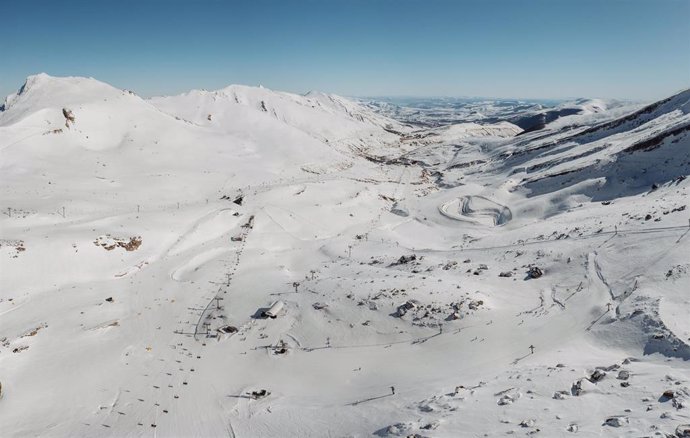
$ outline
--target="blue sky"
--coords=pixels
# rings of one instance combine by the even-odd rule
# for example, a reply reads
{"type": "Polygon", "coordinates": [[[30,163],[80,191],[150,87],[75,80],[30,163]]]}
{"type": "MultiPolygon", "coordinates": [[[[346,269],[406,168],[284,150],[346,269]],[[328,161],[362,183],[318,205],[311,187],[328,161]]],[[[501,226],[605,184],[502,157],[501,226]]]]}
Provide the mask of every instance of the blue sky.
{"type": "Polygon", "coordinates": [[[481,1],[403,0],[282,1],[124,0],[54,1],[0,0],[0,95],[16,91],[27,75],[43,71],[56,76],[73,75],[93,77],[146,96],[178,93],[194,88],[217,89],[232,83],[263,85],[273,89],[297,92],[317,90],[353,96],[472,96],[533,98],[606,97],[652,100],[690,86],[690,0],[485,0],[481,1]]]}

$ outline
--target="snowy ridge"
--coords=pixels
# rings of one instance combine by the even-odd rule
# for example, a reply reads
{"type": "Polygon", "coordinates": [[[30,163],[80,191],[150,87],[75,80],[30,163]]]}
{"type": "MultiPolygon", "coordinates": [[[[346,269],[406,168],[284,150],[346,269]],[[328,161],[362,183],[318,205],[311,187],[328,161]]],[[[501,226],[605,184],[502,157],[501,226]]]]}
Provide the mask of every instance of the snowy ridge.
{"type": "Polygon", "coordinates": [[[588,179],[593,182],[599,178],[605,178],[602,188],[598,184],[591,189],[601,192],[596,195],[589,191],[589,196],[607,199],[612,196],[624,196],[649,189],[652,185],[664,183],[684,174],[690,152],[690,89],[670,98],[647,106],[630,114],[594,126],[575,129],[575,134],[564,130],[541,134],[537,138],[506,145],[499,149],[501,166],[511,165],[516,173],[523,169],[526,174],[523,184],[538,192],[568,185],[573,185],[588,179]]]}
{"type": "Polygon", "coordinates": [[[394,142],[398,137],[383,130],[400,131],[406,129],[397,122],[379,115],[355,103],[337,96],[311,92],[303,96],[289,93],[277,92],[261,87],[253,87],[232,85],[217,91],[203,91],[195,90],[178,96],[155,98],[149,100],[156,106],[166,112],[192,121],[198,124],[224,130],[236,128],[243,128],[249,113],[270,117],[320,140],[332,142],[346,141],[357,142],[374,135],[382,142],[394,142]]]}

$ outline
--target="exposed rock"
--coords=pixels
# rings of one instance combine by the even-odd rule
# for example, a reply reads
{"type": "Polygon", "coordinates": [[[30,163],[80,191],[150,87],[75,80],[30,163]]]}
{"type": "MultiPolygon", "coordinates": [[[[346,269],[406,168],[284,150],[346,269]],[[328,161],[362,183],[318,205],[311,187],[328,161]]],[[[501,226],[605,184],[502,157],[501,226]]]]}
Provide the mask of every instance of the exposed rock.
{"type": "Polygon", "coordinates": [[[605,425],[613,427],[621,427],[629,424],[629,420],[628,417],[624,416],[612,416],[614,417],[610,417],[605,420],[604,425],[605,425]]]}
{"type": "Polygon", "coordinates": [[[543,274],[542,270],[538,267],[531,267],[528,272],[529,279],[530,278],[535,279],[540,278],[543,274]]]}
{"type": "Polygon", "coordinates": [[[497,402],[497,404],[502,406],[512,404],[520,398],[520,393],[515,393],[517,394],[504,394],[497,402]]]}
{"type": "Polygon", "coordinates": [[[69,128],[70,121],[73,125],[75,121],[75,117],[72,111],[66,108],[63,108],[62,111],[63,115],[65,118],[65,125],[68,129],[69,128]]]}
{"type": "Polygon", "coordinates": [[[606,372],[600,370],[596,370],[590,375],[589,379],[591,382],[596,383],[600,381],[606,376],[606,372]]]}
{"type": "Polygon", "coordinates": [[[420,429],[427,430],[433,430],[437,429],[440,424],[438,421],[434,421],[432,422],[420,427],[420,429]]]}
{"type": "Polygon", "coordinates": [[[536,420],[534,419],[528,419],[520,422],[519,425],[522,427],[532,427],[536,424],[536,420]]]}
{"type": "Polygon", "coordinates": [[[690,438],[690,424],[681,424],[676,427],[675,433],[678,438],[690,438]]]}
{"type": "Polygon", "coordinates": [[[575,396],[577,396],[581,395],[582,391],[582,382],[583,381],[579,380],[575,382],[574,382],[571,387],[571,394],[575,396]]]}
{"type": "Polygon", "coordinates": [[[475,310],[485,303],[481,300],[472,300],[468,305],[469,309],[474,310],[475,310]]]}
{"type": "Polygon", "coordinates": [[[628,380],[630,376],[630,375],[629,371],[624,370],[620,370],[618,374],[617,379],[622,380],[628,380]]]}
{"type": "Polygon", "coordinates": [[[419,302],[415,300],[409,300],[404,303],[398,307],[396,315],[400,317],[404,316],[408,311],[416,308],[419,306],[419,302]]]}
{"type": "Polygon", "coordinates": [[[415,427],[412,423],[397,423],[387,427],[384,432],[388,435],[397,436],[403,436],[404,433],[406,436],[414,436],[407,433],[412,431],[415,427]]]}
{"type": "Polygon", "coordinates": [[[390,265],[391,266],[406,264],[407,264],[416,260],[417,258],[415,254],[413,254],[408,256],[404,255],[399,258],[396,262],[390,265]]]}
{"type": "Polygon", "coordinates": [[[444,265],[442,269],[445,270],[449,270],[453,268],[457,265],[457,261],[449,261],[444,265]]]}
{"type": "Polygon", "coordinates": [[[596,390],[596,385],[586,378],[582,378],[573,383],[571,387],[571,394],[574,396],[579,396],[587,392],[596,390]]]}
{"type": "Polygon", "coordinates": [[[94,242],[95,246],[100,246],[109,251],[110,251],[118,247],[124,248],[126,251],[130,252],[138,249],[142,243],[142,239],[140,236],[130,237],[129,240],[122,238],[111,237],[108,233],[106,235],[98,237],[94,242]]]}
{"type": "Polygon", "coordinates": [[[662,399],[666,399],[667,400],[675,398],[676,394],[675,394],[674,390],[665,390],[662,395],[662,399]]]}
{"type": "Polygon", "coordinates": [[[562,400],[567,398],[568,392],[566,391],[558,391],[554,393],[553,398],[554,399],[558,400],[562,400]]]}
{"type": "Polygon", "coordinates": [[[260,389],[262,390],[251,391],[253,392],[249,393],[250,397],[254,399],[260,399],[266,397],[271,394],[270,393],[270,392],[264,389],[260,389]]]}
{"type": "Polygon", "coordinates": [[[620,365],[616,364],[613,364],[609,366],[597,366],[596,369],[599,370],[607,371],[612,371],[616,370],[620,368],[620,365]]]}

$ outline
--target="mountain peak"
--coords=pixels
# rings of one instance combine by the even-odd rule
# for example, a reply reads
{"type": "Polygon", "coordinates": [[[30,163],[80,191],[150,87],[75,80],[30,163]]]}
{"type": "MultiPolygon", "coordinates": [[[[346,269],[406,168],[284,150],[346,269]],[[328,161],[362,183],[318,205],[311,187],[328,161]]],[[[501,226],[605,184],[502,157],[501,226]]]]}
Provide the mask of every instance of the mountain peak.
{"type": "Polygon", "coordinates": [[[18,121],[27,115],[43,108],[68,107],[77,106],[88,102],[99,101],[117,98],[125,94],[134,94],[119,89],[90,77],[68,76],[62,77],[52,76],[45,73],[38,73],[27,77],[23,85],[14,93],[7,96],[0,110],[4,122],[18,121]]]}

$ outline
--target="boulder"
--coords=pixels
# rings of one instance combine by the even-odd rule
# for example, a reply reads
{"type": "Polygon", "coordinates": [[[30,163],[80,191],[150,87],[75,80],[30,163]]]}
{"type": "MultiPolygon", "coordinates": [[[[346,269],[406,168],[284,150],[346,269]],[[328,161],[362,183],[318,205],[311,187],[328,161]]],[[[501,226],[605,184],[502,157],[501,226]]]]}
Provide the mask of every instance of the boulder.
{"type": "Polygon", "coordinates": [[[519,425],[522,427],[532,427],[536,424],[536,420],[534,419],[528,419],[520,422],[519,425]]]}
{"type": "Polygon", "coordinates": [[[413,254],[408,256],[404,255],[399,258],[395,264],[399,265],[404,264],[406,264],[416,260],[417,258],[415,254],[413,254]]]}
{"type": "Polygon", "coordinates": [[[675,433],[678,438],[690,438],[690,424],[681,424],[676,427],[675,433]]]}
{"type": "Polygon", "coordinates": [[[558,391],[554,393],[553,398],[554,399],[558,400],[562,400],[567,398],[568,392],[566,391],[558,391]]]}
{"type": "Polygon", "coordinates": [[[270,393],[270,392],[264,389],[259,390],[253,391],[249,394],[251,398],[256,399],[260,399],[266,397],[271,394],[270,393]]]}
{"type": "Polygon", "coordinates": [[[415,300],[409,300],[404,303],[398,307],[396,315],[400,317],[404,316],[408,311],[416,308],[419,306],[419,302],[415,300]]]}
{"type": "Polygon", "coordinates": [[[600,381],[606,376],[606,372],[605,372],[601,370],[596,370],[590,375],[589,379],[592,383],[596,383],[600,381]]]}
{"type": "Polygon", "coordinates": [[[501,406],[508,405],[514,403],[520,396],[519,392],[516,394],[504,394],[497,402],[497,404],[501,406]]]}
{"type": "Polygon", "coordinates": [[[605,420],[604,425],[606,425],[612,427],[621,427],[626,425],[630,423],[628,417],[624,416],[612,416],[614,417],[610,417],[605,420]]]}
{"type": "Polygon", "coordinates": [[[528,272],[529,279],[530,278],[535,279],[539,278],[543,275],[543,271],[538,267],[531,267],[528,272]]]}
{"type": "Polygon", "coordinates": [[[468,305],[469,309],[474,310],[478,309],[478,308],[484,304],[482,300],[472,300],[468,305]]]}
{"type": "Polygon", "coordinates": [[[63,108],[62,111],[63,115],[65,118],[65,125],[68,129],[70,121],[73,125],[75,121],[75,117],[72,111],[66,108],[63,108]]]}

